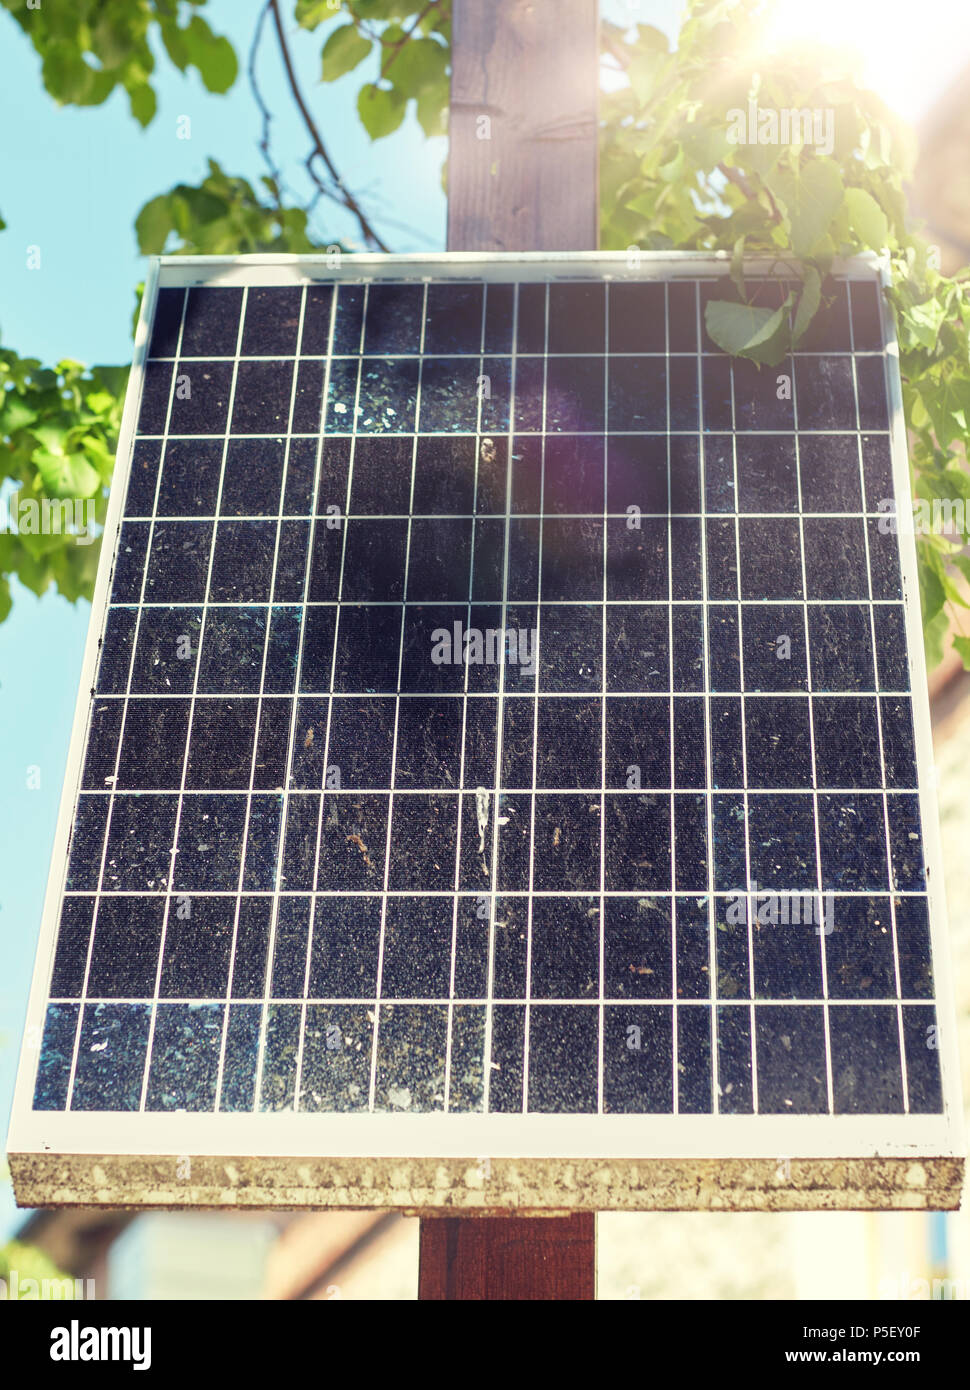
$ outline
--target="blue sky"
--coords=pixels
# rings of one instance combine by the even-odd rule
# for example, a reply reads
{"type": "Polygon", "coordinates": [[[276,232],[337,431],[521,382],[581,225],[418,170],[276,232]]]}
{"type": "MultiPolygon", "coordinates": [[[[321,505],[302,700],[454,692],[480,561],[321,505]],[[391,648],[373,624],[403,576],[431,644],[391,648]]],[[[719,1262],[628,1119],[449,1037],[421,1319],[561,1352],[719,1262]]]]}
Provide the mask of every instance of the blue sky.
{"type": "MultiPolygon", "coordinates": [[[[156,78],[159,112],[145,132],[135,124],[120,91],[100,109],[58,108],[41,88],[37,55],[7,15],[0,11],[0,39],[4,47],[0,121],[8,136],[0,153],[0,209],[9,226],[0,238],[0,342],[48,361],[67,356],[90,362],[128,361],[135,285],[144,277],[145,262],[137,253],[132,221],[144,202],[180,181],[197,182],[205,173],[207,156],[216,157],[227,171],[255,179],[265,170],[257,147],[260,121],[244,74],[256,1],[210,0],[206,12],[215,31],[230,35],[244,70],[227,97],[209,97],[194,74],[184,79],[162,56],[156,78]],[[176,139],[177,117],[191,117],[192,140],[176,139]],[[41,269],[26,269],[26,247],[40,246],[41,269]]],[[[90,608],[49,594],[40,600],[18,588],[11,617],[0,626],[0,996],[0,1123],[5,1131],[90,608]],[[40,768],[40,789],[27,790],[27,768],[40,768]]],[[[445,141],[426,142],[413,119],[392,138],[372,147],[353,109],[359,73],[328,87],[316,82],[321,38],[297,33],[293,46],[305,92],[343,174],[395,251],[444,248],[445,202],[439,179],[445,141]]],[[[970,53],[970,10],[949,0],[926,0],[919,34],[871,23],[882,7],[865,6],[874,69],[866,75],[891,101],[903,54],[910,81],[903,94],[904,115],[915,118],[970,53]],[[948,32],[944,75],[937,54],[940,32],[948,32]],[[892,29],[893,48],[880,47],[892,29]]],[[[272,33],[267,27],[259,70],[264,99],[279,115],[272,130],[275,149],[292,154],[283,164],[289,185],[298,196],[307,187],[299,169],[307,143],[287,92],[272,33]]],[[[611,0],[602,7],[613,18],[646,19],[671,32],[681,0],[611,0]]],[[[319,204],[314,226],[321,241],[354,237],[353,224],[328,204],[319,204]]],[[[19,1223],[8,1183],[0,1181],[0,1240],[19,1223]]],[[[799,4],[793,15],[812,12],[799,4]]]]}

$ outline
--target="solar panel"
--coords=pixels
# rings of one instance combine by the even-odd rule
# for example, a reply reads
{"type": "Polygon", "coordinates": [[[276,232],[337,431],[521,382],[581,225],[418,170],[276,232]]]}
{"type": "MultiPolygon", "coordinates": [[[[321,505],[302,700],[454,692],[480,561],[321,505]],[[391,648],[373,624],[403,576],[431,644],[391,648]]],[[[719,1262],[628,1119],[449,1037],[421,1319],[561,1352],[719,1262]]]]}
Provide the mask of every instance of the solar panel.
{"type": "MultiPolygon", "coordinates": [[[[839,268],[813,330],[777,369],[726,357],[705,333],[705,303],[723,293],[726,261],[699,256],[582,256],[163,259],[146,296],[37,967],[11,1151],[20,1195],[145,1191],[132,1155],[234,1155],[259,1182],[279,1157],[634,1159],[646,1163],[789,1157],[809,1164],[787,1201],[811,1206],[821,1159],[890,1159],[895,1204],[950,1204],[959,1182],[958,1098],[934,804],[925,784],[931,757],[912,536],[898,535],[887,507],[906,509],[907,470],[896,348],[880,303],[880,270],[864,260],[839,268]]],[[[764,305],[782,303],[785,275],[752,265],[749,286],[764,305]]],[[[481,1200],[481,1184],[453,1177],[423,1202],[481,1200]]],[[[588,1205],[657,1204],[633,1183],[588,1205]]],[[[293,1200],[342,1200],[304,1176],[287,1187],[293,1200]]],[[[166,1201],[203,1200],[186,1184],[166,1201]]]]}

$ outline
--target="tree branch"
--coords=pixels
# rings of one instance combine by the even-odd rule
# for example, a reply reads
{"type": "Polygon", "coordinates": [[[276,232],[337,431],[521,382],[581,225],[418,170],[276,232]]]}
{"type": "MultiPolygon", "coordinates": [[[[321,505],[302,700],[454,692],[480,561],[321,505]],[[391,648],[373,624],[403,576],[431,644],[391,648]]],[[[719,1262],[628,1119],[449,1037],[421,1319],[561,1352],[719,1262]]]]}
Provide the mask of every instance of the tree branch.
{"type": "Polygon", "coordinates": [[[270,8],[270,0],[266,0],[258,18],[248,60],[248,74],[250,86],[254,99],[260,111],[262,123],[259,147],[270,174],[277,186],[277,203],[279,207],[279,192],[282,182],[280,170],[273,160],[270,148],[270,130],[272,114],[263,99],[258,84],[255,67],[257,54],[261,41],[265,20],[270,8]]]}
{"type": "Polygon", "coordinates": [[[604,26],[601,30],[601,45],[615,60],[621,70],[625,70],[629,66],[630,58],[628,53],[624,53],[616,43],[604,26]]]}
{"type": "Polygon", "coordinates": [[[437,7],[438,0],[428,0],[424,8],[417,16],[412,27],[390,46],[387,58],[382,64],[379,80],[385,77],[388,70],[404,46],[414,35],[425,18],[431,10],[437,7]]]}
{"type": "MultiPolygon", "coordinates": [[[[717,169],[751,201],[757,201],[757,192],[740,172],[723,162],[719,162],[717,169]]],[[[769,189],[763,184],[763,189],[771,206],[773,221],[782,222],[782,215],[769,189]]]]}
{"type": "Polygon", "coordinates": [[[306,104],[298,83],[285,37],[279,6],[279,0],[268,0],[268,7],[272,13],[281,55],[292,95],[311,139],[313,148],[306,162],[307,169],[321,191],[328,192],[314,171],[312,165],[316,156],[321,159],[340,194],[342,203],[356,218],[366,241],[379,250],[386,253],[389,248],[374,229],[354,196],[346,187],[327,150],[314,120],[306,104]]]}

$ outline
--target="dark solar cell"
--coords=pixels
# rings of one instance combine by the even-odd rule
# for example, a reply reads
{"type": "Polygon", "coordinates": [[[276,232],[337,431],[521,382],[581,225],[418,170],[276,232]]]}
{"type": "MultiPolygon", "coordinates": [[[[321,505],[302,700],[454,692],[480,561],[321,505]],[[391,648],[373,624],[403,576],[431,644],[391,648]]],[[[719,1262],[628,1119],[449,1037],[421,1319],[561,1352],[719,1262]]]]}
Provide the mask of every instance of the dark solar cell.
{"type": "MultiPolygon", "coordinates": [[[[792,604],[775,604],[767,605],[745,604],[741,608],[744,685],[745,691],[760,692],[794,691],[807,689],[805,650],[804,610],[792,604]]],[[[731,689],[739,688],[736,681],[731,689]]]]}
{"type": "MultiPolygon", "coordinates": [[[[235,367],[231,361],[179,361],[172,397],[168,432],[174,435],[223,435],[226,430],[235,367]]],[[[158,430],[143,425],[144,433],[163,433],[165,426],[161,415],[158,430]]]]}
{"type": "Polygon", "coordinates": [[[798,510],[796,452],[793,437],[770,434],[757,437],[740,437],[737,445],[738,510],[744,512],[792,512],[798,510]]]}
{"type": "Polygon", "coordinates": [[[854,430],[858,426],[853,377],[853,359],[847,355],[813,357],[801,355],[795,357],[795,386],[798,429],[803,430],[854,430]]]}
{"type": "MultiPolygon", "coordinates": [[[[158,517],[202,516],[211,518],[216,512],[220,475],[223,458],[223,442],[215,439],[179,439],[167,441],[162,467],[161,479],[155,511],[158,517]]],[[[145,514],[151,514],[152,507],[148,506],[145,514]]]]}
{"type": "MultiPolygon", "coordinates": [[[[848,288],[846,282],[829,279],[823,283],[819,309],[808,329],[797,345],[802,352],[848,352],[852,345],[850,333],[848,288]]],[[[862,350],[862,344],[856,341],[855,346],[856,351],[862,350]]]]}
{"type": "Polygon", "coordinates": [[[851,293],[853,344],[855,352],[882,351],[883,339],[881,321],[881,293],[879,287],[872,281],[853,280],[848,284],[851,293]]]}
{"type": "Polygon", "coordinates": [[[665,286],[661,283],[616,283],[609,286],[609,352],[614,353],[664,353],[666,349],[666,321],[665,286]]]}
{"type": "Polygon", "coordinates": [[[801,434],[798,438],[802,504],[806,512],[859,512],[861,508],[861,495],[858,439],[854,434],[838,435],[821,435],[801,434]]]}
{"type": "Polygon", "coordinates": [[[239,323],[244,291],[236,288],[193,287],[188,291],[181,342],[181,355],[187,357],[233,357],[236,352],[239,334],[239,323]]]}
{"type": "Polygon", "coordinates": [[[149,358],[174,357],[177,351],[186,291],[180,288],[164,288],[159,290],[155,310],[154,320],[148,353],[149,358]]]}
{"type": "Polygon", "coordinates": [[[125,506],[125,515],[135,517],[151,515],[154,506],[161,450],[161,444],[156,441],[142,441],[134,448],[125,506]]]}
{"type": "MultiPolygon", "coordinates": [[[[603,354],[605,347],[606,286],[595,283],[553,284],[549,290],[548,352],[553,353],[580,353],[603,354]]],[[[620,351],[613,343],[610,351],[620,351]]]]}
{"type": "Polygon", "coordinates": [[[303,291],[298,287],[251,288],[247,294],[240,352],[241,357],[252,356],[267,357],[292,355],[296,354],[303,291]]]}
{"type": "Polygon", "coordinates": [[[484,285],[445,285],[439,284],[428,286],[425,325],[424,350],[426,354],[479,354],[482,348],[484,285]]]}

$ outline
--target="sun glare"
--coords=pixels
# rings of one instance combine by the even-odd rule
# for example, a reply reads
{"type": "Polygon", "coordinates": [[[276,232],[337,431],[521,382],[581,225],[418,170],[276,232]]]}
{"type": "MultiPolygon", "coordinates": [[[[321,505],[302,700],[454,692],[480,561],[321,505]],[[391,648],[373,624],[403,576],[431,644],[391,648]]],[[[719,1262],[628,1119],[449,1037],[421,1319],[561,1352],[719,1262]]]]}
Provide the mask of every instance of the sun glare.
{"type": "Polygon", "coordinates": [[[776,14],[765,30],[765,41],[774,48],[800,39],[848,49],[858,55],[857,78],[908,121],[918,119],[952,78],[970,61],[970,5],[964,0],[889,0],[777,0],[776,14]]]}
{"type": "MultiPolygon", "coordinates": [[[[930,109],[938,97],[970,63],[970,0],[852,0],[776,0],[773,17],[766,22],[762,42],[767,54],[798,40],[850,51],[857,59],[854,68],[856,79],[873,90],[904,119],[914,123],[930,109]]],[[[671,0],[602,0],[602,15],[623,26],[650,23],[661,26],[674,43],[684,7],[671,0]]],[[[610,92],[626,84],[621,72],[603,63],[600,70],[600,89],[610,92]]]]}

